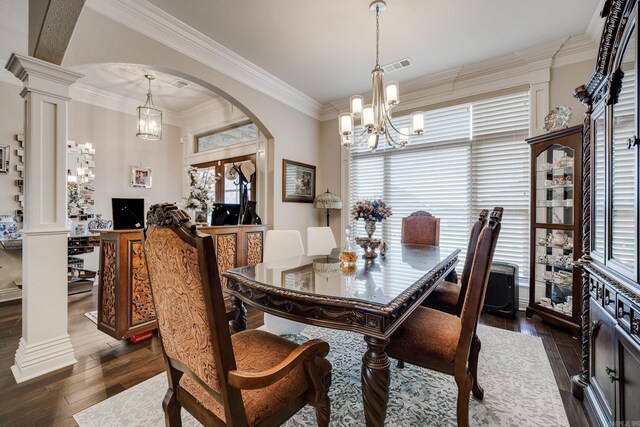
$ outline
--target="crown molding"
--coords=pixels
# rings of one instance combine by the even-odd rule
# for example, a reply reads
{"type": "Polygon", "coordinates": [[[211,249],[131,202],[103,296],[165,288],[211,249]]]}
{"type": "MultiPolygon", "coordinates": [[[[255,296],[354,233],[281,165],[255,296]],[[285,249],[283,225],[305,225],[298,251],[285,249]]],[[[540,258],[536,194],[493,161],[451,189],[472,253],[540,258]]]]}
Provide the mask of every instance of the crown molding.
{"type": "MultiPolygon", "coordinates": [[[[77,83],[70,87],[70,96],[72,100],[108,109],[122,113],[136,116],[137,112],[136,108],[141,105],[141,100],[136,100],[80,83],[77,83]]],[[[180,127],[182,127],[181,114],[168,109],[162,108],[162,118],[164,123],[180,127]]]]}
{"type": "MultiPolygon", "coordinates": [[[[398,110],[409,110],[469,97],[550,80],[550,68],[564,66],[596,58],[598,46],[587,34],[573,37],[561,38],[508,55],[479,62],[423,77],[401,84],[402,94],[402,102],[398,110]]],[[[324,104],[320,120],[324,121],[337,118],[339,113],[349,109],[349,98],[343,98],[324,104]]],[[[366,97],[371,93],[361,94],[366,97]]]]}
{"type": "Polygon", "coordinates": [[[314,99],[298,90],[210,38],[145,0],[130,1],[126,0],[87,0],[85,5],[101,14],[121,24],[157,41],[202,63],[311,117],[319,119],[323,106],[314,99]]]}

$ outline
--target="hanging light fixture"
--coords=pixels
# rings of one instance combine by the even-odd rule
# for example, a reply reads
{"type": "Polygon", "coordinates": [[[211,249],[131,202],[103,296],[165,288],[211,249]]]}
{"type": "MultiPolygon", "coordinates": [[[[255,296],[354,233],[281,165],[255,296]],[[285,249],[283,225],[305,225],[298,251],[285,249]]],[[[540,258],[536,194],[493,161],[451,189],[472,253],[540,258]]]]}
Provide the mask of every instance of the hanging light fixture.
{"type": "Polygon", "coordinates": [[[155,77],[151,75],[144,75],[148,80],[148,89],[146,103],[142,106],[137,107],[138,113],[138,128],[136,136],[142,139],[148,140],[157,141],[162,139],[162,111],[156,108],[153,102],[151,90],[151,81],[155,79],[155,77]]]}
{"type": "Polygon", "coordinates": [[[391,82],[384,86],[383,76],[384,72],[379,63],[379,15],[386,10],[386,1],[378,0],[372,2],[369,7],[370,12],[376,16],[376,64],[371,73],[372,77],[372,104],[363,106],[363,97],[358,95],[350,98],[350,113],[344,113],[339,116],[339,133],[341,137],[341,144],[348,148],[366,141],[369,148],[374,152],[377,148],[382,136],[388,145],[403,148],[410,143],[410,136],[422,134],[424,130],[424,112],[412,112],[412,129],[406,128],[397,129],[391,121],[391,110],[399,104],[399,87],[397,82],[391,82]],[[354,122],[359,119],[364,130],[359,135],[354,135],[354,122]]]}

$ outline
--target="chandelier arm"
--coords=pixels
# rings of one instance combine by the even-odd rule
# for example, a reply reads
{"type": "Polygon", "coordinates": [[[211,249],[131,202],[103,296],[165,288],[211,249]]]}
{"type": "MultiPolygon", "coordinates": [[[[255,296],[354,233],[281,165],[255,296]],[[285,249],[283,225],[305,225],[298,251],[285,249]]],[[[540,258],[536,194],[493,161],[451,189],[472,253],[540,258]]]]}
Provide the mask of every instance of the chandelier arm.
{"type": "Polygon", "coordinates": [[[388,128],[385,128],[384,132],[385,134],[385,139],[388,145],[392,147],[395,146],[400,146],[402,145],[397,142],[396,142],[394,138],[392,137],[388,131],[388,128]]]}
{"type": "Polygon", "coordinates": [[[411,134],[406,134],[399,131],[393,124],[391,120],[385,112],[385,121],[392,127],[397,134],[409,137],[413,135],[411,134]]]}

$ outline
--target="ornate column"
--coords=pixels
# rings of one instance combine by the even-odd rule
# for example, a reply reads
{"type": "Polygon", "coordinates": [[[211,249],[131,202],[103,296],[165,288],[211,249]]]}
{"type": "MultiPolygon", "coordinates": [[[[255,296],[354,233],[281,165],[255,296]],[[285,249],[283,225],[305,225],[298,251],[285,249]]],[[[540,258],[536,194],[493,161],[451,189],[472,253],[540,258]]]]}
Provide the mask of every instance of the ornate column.
{"type": "Polygon", "coordinates": [[[21,94],[25,102],[25,197],[23,239],[23,268],[22,335],[12,368],[15,379],[19,383],[76,363],[72,345],[67,330],[67,230],[66,226],[67,210],[66,155],[67,139],[67,116],[70,86],[83,76],[47,62],[13,53],[5,67],[23,82],[24,88],[21,94]]]}

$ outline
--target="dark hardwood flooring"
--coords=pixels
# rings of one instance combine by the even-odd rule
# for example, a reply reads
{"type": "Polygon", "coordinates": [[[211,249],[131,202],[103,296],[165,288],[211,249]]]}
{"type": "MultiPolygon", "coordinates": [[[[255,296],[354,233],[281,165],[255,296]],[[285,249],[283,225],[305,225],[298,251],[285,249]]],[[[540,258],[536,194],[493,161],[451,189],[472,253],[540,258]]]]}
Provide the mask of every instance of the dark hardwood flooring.
{"type": "MultiPolygon", "coordinates": [[[[95,325],[85,317],[84,313],[95,309],[97,302],[97,288],[90,292],[69,297],[69,331],[78,362],[75,366],[23,384],[17,385],[10,370],[21,334],[21,304],[15,304],[0,306],[0,426],[75,426],[74,414],[164,371],[161,349],[157,337],[137,344],[115,340],[97,330],[95,325]]],[[[520,313],[514,320],[483,314],[481,323],[495,327],[541,337],[553,369],[571,426],[580,427],[588,425],[582,405],[571,396],[569,378],[579,371],[579,342],[567,333],[550,327],[539,319],[528,320],[520,313]]],[[[263,321],[261,312],[249,309],[248,323],[251,328],[259,327],[263,321]]]]}

